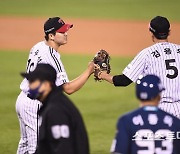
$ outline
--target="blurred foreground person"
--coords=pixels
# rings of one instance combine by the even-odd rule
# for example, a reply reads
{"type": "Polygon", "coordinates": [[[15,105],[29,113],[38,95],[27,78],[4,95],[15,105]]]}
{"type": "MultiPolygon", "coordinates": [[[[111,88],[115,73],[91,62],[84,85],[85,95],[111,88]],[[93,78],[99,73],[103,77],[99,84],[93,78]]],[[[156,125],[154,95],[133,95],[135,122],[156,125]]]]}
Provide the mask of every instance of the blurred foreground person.
{"type": "Polygon", "coordinates": [[[111,150],[111,154],[180,154],[180,120],[170,114],[165,112],[158,108],[158,105],[161,98],[160,94],[164,89],[162,85],[159,77],[152,75],[148,75],[143,78],[138,80],[137,79],[136,88],[136,93],[137,97],[140,101],[140,108],[121,117],[117,124],[117,133],[112,145],[111,150]]]}
{"type": "Polygon", "coordinates": [[[56,71],[51,65],[47,64],[38,64],[36,68],[33,72],[27,73],[22,73],[22,76],[26,78],[29,82],[30,93],[32,94],[34,98],[42,102],[42,106],[38,112],[39,116],[39,125],[40,125],[37,149],[35,154],[89,154],[89,146],[87,134],[82,118],[79,112],[72,102],[63,94],[63,88],[57,87],[55,83],[56,79],[56,71]]]}

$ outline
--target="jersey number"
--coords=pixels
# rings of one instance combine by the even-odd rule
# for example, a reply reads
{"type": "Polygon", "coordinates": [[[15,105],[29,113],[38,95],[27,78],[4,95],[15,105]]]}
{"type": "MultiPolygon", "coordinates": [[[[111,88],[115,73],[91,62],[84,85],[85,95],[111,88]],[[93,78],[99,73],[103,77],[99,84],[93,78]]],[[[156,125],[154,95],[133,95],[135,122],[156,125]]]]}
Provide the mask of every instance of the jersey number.
{"type": "Polygon", "coordinates": [[[169,137],[166,135],[172,131],[164,129],[158,130],[157,130],[154,134],[152,130],[147,129],[143,129],[138,131],[139,136],[135,138],[135,142],[139,148],[140,147],[144,149],[145,150],[139,150],[138,149],[137,154],[145,154],[143,153],[150,154],[155,154],[153,153],[159,154],[163,154],[161,153],[168,154],[172,154],[173,148],[173,144],[172,140],[157,140],[161,142],[161,147],[156,147],[155,141],[153,140],[152,139],[152,138],[148,140],[149,139],[143,140],[144,136],[146,139],[149,133],[149,137],[154,136],[154,137],[160,135],[160,137],[165,137],[165,138],[169,137]]]}
{"type": "Polygon", "coordinates": [[[168,59],[170,60],[165,60],[166,68],[168,70],[173,70],[173,74],[167,74],[166,77],[170,79],[173,79],[177,77],[178,75],[178,70],[176,66],[172,66],[171,63],[175,63],[175,59],[168,59]]]}
{"type": "Polygon", "coordinates": [[[27,68],[27,73],[31,72],[32,70],[33,72],[34,67],[34,63],[30,60],[32,59],[28,59],[27,63],[27,67],[26,70],[27,68]]]}

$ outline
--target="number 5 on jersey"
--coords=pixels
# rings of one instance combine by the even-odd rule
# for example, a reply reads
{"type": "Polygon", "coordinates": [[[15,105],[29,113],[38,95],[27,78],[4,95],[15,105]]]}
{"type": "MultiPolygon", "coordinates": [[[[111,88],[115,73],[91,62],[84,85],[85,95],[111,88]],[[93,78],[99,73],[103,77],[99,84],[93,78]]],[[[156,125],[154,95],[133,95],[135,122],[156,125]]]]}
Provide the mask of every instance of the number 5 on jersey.
{"type": "Polygon", "coordinates": [[[176,62],[175,59],[167,59],[169,60],[165,60],[166,68],[166,70],[172,70],[173,72],[173,74],[167,74],[166,77],[170,79],[173,79],[177,77],[178,75],[178,70],[176,66],[170,65],[176,62]]]}

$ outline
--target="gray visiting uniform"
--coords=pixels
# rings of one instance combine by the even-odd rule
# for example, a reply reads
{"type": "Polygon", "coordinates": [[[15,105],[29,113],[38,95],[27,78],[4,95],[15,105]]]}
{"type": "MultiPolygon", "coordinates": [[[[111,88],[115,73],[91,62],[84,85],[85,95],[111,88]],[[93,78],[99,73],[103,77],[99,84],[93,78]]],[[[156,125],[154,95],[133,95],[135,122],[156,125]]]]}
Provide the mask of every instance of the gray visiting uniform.
{"type": "MultiPolygon", "coordinates": [[[[37,114],[38,108],[40,108],[41,104],[42,103],[37,100],[33,100],[27,97],[27,95],[29,88],[29,84],[28,82],[25,78],[20,85],[21,92],[18,97],[16,103],[16,110],[18,117],[20,125],[21,138],[20,139],[17,151],[17,154],[32,154],[35,152],[37,144],[38,126],[38,118],[37,114]]],[[[64,84],[65,83],[69,82],[66,72],[62,63],[60,59],[60,54],[52,48],[46,45],[44,41],[38,43],[31,49],[27,63],[27,72],[33,71],[36,67],[38,63],[45,63],[49,64],[53,66],[57,72],[57,76],[56,85],[59,86],[64,84]]]]}
{"type": "Polygon", "coordinates": [[[124,70],[123,73],[125,75],[134,82],[142,75],[143,76],[150,74],[156,75],[157,76],[161,79],[162,83],[166,90],[162,92],[162,99],[161,99],[159,107],[163,110],[170,113],[179,118],[180,118],[180,85],[180,45],[175,44],[167,42],[163,42],[161,43],[157,43],[141,51],[124,70]]]}

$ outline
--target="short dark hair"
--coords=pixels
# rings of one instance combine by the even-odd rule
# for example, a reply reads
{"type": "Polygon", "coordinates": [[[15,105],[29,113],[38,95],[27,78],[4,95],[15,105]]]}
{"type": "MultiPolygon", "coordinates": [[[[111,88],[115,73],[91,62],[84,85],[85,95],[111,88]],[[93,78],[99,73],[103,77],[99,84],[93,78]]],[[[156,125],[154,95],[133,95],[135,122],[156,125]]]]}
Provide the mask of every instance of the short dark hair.
{"type": "Polygon", "coordinates": [[[55,31],[53,32],[47,34],[46,33],[44,37],[47,42],[49,39],[49,34],[51,34],[55,35],[57,33],[55,31]]]}

